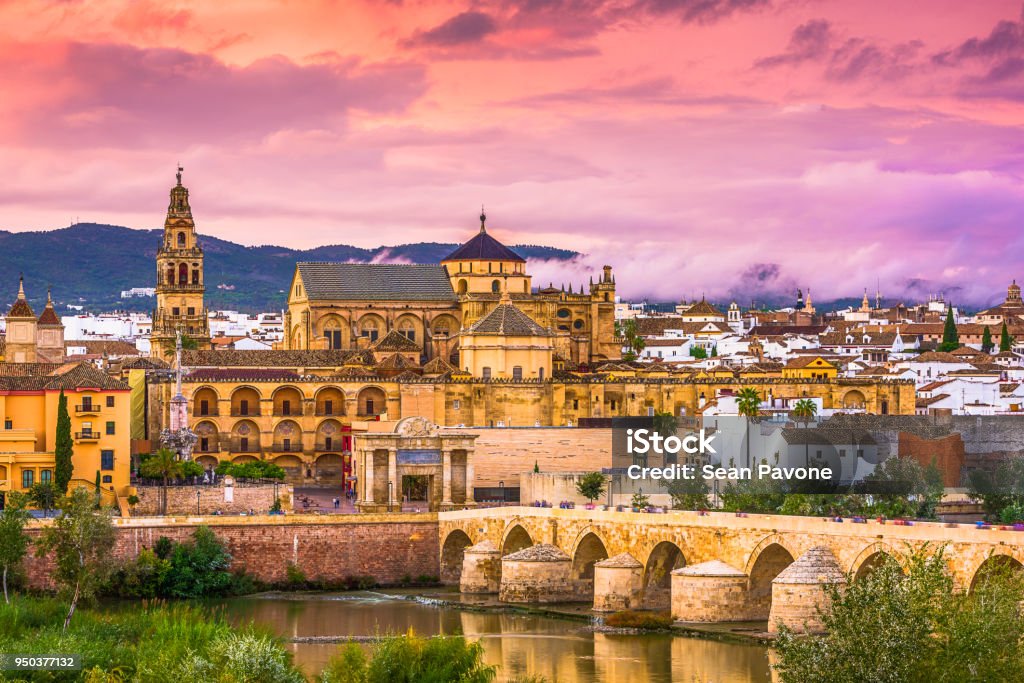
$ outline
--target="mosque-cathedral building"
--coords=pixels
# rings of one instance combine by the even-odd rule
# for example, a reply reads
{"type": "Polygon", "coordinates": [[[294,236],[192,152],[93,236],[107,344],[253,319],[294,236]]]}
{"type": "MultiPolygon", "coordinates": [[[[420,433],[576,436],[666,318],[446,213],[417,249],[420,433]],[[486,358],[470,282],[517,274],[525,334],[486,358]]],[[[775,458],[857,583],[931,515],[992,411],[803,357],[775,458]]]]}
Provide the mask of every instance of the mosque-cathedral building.
{"type": "MultiPolygon", "coordinates": [[[[153,326],[153,355],[169,359],[178,330],[197,342],[198,349],[183,352],[183,394],[189,402],[189,424],[198,436],[194,457],[203,464],[264,458],[283,466],[294,483],[350,485],[355,481],[382,483],[396,467],[394,452],[366,450],[365,444],[378,442],[385,425],[420,417],[442,429],[450,443],[460,443],[458,428],[573,427],[601,418],[654,413],[694,414],[718,396],[751,385],[767,398],[821,397],[824,407],[856,404],[873,413],[913,414],[916,403],[912,382],[857,378],[784,376],[751,369],[750,373],[697,373],[658,366],[621,363],[622,340],[615,337],[614,308],[616,283],[611,268],[606,266],[585,292],[533,287],[525,260],[490,234],[481,214],[479,231],[437,265],[298,263],[289,289],[283,347],[268,351],[210,350],[204,298],[203,254],[197,239],[187,191],[178,174],[157,260],[157,304],[153,326]]],[[[447,445],[444,492],[461,488],[464,504],[473,472],[464,451],[447,445]]],[[[149,433],[158,433],[166,422],[173,385],[156,373],[149,389],[149,433]]],[[[361,487],[359,498],[369,510],[386,495],[361,487]]]]}

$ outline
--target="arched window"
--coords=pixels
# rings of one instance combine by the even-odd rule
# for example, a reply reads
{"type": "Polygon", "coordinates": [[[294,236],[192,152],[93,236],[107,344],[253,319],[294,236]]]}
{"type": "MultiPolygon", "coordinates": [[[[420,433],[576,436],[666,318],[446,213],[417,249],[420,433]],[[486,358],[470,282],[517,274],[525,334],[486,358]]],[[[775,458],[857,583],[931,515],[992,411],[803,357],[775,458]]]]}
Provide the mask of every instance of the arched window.
{"type": "Polygon", "coordinates": [[[175,270],[173,264],[167,268],[166,280],[167,284],[173,285],[175,282],[175,270]]]}
{"type": "Polygon", "coordinates": [[[376,319],[369,319],[362,322],[361,329],[361,335],[366,338],[371,342],[375,342],[379,338],[380,332],[376,319]]]}
{"type": "Polygon", "coordinates": [[[499,293],[501,288],[501,285],[499,280],[493,280],[492,283],[491,288],[493,293],[499,293]]]}
{"type": "Polygon", "coordinates": [[[192,270],[192,285],[196,285],[200,284],[200,280],[199,271],[197,267],[192,270]]]}
{"type": "Polygon", "coordinates": [[[180,284],[187,284],[189,280],[188,269],[188,265],[184,263],[180,263],[178,267],[178,280],[180,284]]]}
{"type": "Polygon", "coordinates": [[[181,249],[185,248],[186,240],[185,233],[180,231],[177,235],[177,247],[181,249]]]}
{"type": "Polygon", "coordinates": [[[461,279],[458,284],[458,294],[466,294],[468,291],[468,285],[467,280],[461,279]]]}

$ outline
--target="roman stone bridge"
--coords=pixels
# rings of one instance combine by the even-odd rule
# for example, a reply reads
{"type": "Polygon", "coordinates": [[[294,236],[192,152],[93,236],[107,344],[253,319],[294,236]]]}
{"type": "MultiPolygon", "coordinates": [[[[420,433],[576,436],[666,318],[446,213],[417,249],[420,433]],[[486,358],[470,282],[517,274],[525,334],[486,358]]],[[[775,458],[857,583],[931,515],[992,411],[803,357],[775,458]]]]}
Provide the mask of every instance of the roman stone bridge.
{"type": "Polygon", "coordinates": [[[763,515],[738,516],[734,513],[685,511],[655,514],[574,509],[509,507],[439,513],[442,581],[458,584],[466,548],[486,540],[492,542],[504,556],[535,544],[553,544],[572,559],[572,577],[584,590],[593,585],[594,564],[625,552],[642,564],[644,602],[653,607],[668,606],[671,570],[718,559],[747,576],[747,601],[754,614],[766,619],[771,605],[772,581],[784,569],[813,547],[823,546],[831,551],[842,570],[856,579],[865,575],[889,554],[899,561],[912,549],[944,546],[951,573],[959,587],[968,588],[995,563],[1024,569],[1024,531],[977,528],[973,525],[916,522],[906,526],[872,520],[862,523],[828,521],[821,518],[763,515]]]}

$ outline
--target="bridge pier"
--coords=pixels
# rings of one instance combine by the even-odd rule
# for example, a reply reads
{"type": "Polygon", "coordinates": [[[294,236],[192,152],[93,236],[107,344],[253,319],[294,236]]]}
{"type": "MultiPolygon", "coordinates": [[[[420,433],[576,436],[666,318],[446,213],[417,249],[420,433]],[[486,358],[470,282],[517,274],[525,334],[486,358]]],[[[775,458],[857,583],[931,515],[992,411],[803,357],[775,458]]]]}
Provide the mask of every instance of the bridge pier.
{"type": "Polygon", "coordinates": [[[462,573],[460,579],[460,593],[491,594],[499,592],[501,575],[501,553],[497,546],[490,540],[485,540],[464,550],[462,573]]]}
{"type": "Polygon", "coordinates": [[[671,577],[671,612],[673,619],[685,622],[710,623],[753,620],[749,602],[748,577],[746,573],[718,560],[706,562],[673,570],[671,577]]]}
{"type": "Polygon", "coordinates": [[[571,576],[571,559],[561,549],[549,544],[538,544],[506,556],[501,560],[501,574],[499,592],[499,600],[503,602],[520,603],[542,603],[575,601],[579,599],[577,587],[571,576]]]}
{"type": "Polygon", "coordinates": [[[598,611],[613,611],[635,609],[641,606],[643,595],[643,565],[628,553],[623,553],[594,564],[594,587],[593,610],[598,611]]]}
{"type": "Polygon", "coordinates": [[[772,582],[772,598],[768,629],[770,633],[777,633],[782,625],[795,631],[813,633],[825,630],[818,610],[829,600],[824,587],[831,585],[845,586],[846,580],[831,550],[822,546],[815,546],[802,555],[792,564],[780,573],[772,582]]]}

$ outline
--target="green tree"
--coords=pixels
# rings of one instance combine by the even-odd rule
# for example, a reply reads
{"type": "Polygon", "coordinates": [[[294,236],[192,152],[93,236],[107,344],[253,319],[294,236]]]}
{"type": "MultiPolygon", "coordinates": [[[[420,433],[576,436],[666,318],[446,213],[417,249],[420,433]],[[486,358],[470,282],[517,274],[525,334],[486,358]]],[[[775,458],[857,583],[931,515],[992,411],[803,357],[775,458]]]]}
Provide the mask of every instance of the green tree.
{"type": "Polygon", "coordinates": [[[1012,347],[1014,340],[1009,334],[1007,325],[1004,319],[1001,330],[999,348],[1000,352],[1010,351],[1012,347]]]}
{"type": "Polygon", "coordinates": [[[27,497],[18,492],[9,492],[6,497],[4,509],[0,513],[0,566],[2,566],[2,576],[3,590],[5,602],[9,603],[8,588],[8,575],[18,569],[27,552],[30,540],[24,529],[30,517],[27,508],[27,497]]]}
{"type": "Polygon", "coordinates": [[[162,447],[157,452],[152,454],[140,464],[139,472],[141,476],[148,478],[162,479],[161,507],[161,514],[167,515],[167,490],[170,478],[179,476],[181,471],[181,462],[173,451],[162,447]]]}
{"type": "Polygon", "coordinates": [[[992,352],[994,346],[990,328],[987,324],[983,330],[983,334],[981,346],[981,351],[987,354],[992,352]]]}
{"type": "Polygon", "coordinates": [[[577,492],[588,499],[592,503],[604,493],[606,486],[606,482],[605,475],[598,471],[594,471],[582,475],[576,484],[577,492]]]}
{"type": "Polygon", "coordinates": [[[710,357],[715,358],[718,356],[717,351],[717,346],[713,346],[711,350],[710,357]]]}
{"type": "Polygon", "coordinates": [[[56,425],[55,446],[55,461],[54,482],[60,495],[66,495],[73,473],[73,443],[71,433],[71,422],[68,410],[67,399],[62,389],[59,396],[56,425]]]}
{"type": "Polygon", "coordinates": [[[49,511],[53,509],[59,495],[56,487],[50,482],[37,482],[29,490],[28,497],[32,504],[44,511],[44,516],[49,516],[49,511]]]}
{"type": "Polygon", "coordinates": [[[632,319],[628,319],[617,323],[617,335],[622,338],[628,351],[623,355],[623,359],[629,361],[636,360],[644,349],[646,345],[643,337],[639,335],[636,320],[632,319]]]}
{"type": "Polygon", "coordinates": [[[1024,657],[1021,635],[1024,630],[1024,620],[1018,606],[1024,594],[1019,576],[997,569],[968,591],[955,591],[943,552],[926,548],[903,559],[903,568],[894,558],[884,562],[868,574],[843,588],[834,584],[825,586],[827,607],[822,612],[825,634],[802,637],[783,627],[775,644],[779,658],[775,666],[782,683],[859,683],[864,681],[914,683],[957,683],[1019,680],[1019,673],[1024,657]]]}
{"type": "Polygon", "coordinates": [[[751,422],[756,422],[760,415],[760,408],[761,400],[755,389],[751,387],[745,387],[736,394],[737,404],[737,409],[740,416],[746,418],[745,438],[746,450],[746,466],[751,467],[750,438],[751,422]]]}
{"type": "Polygon", "coordinates": [[[674,508],[686,510],[702,510],[710,507],[709,494],[709,487],[706,479],[700,475],[692,478],[678,478],[669,482],[667,489],[672,499],[674,508]]]}
{"type": "Polygon", "coordinates": [[[959,337],[952,306],[950,305],[947,311],[947,315],[945,319],[943,335],[942,341],[938,348],[939,351],[948,352],[955,350],[960,347],[959,337]]]}
{"type": "Polygon", "coordinates": [[[794,405],[791,412],[794,419],[799,422],[803,422],[805,425],[813,420],[817,413],[817,404],[810,399],[804,398],[798,400],[794,405]]]}
{"type": "Polygon", "coordinates": [[[706,359],[708,356],[706,349],[699,347],[695,346],[691,346],[689,353],[691,357],[699,359],[706,359]]]}
{"type": "Polygon", "coordinates": [[[649,506],[649,497],[642,493],[642,490],[633,494],[631,501],[631,507],[642,510],[649,506]]]}
{"type": "Polygon", "coordinates": [[[999,519],[1006,510],[1012,508],[1024,508],[1024,460],[1017,458],[1006,458],[998,463],[992,472],[979,469],[972,470],[968,476],[968,495],[973,499],[981,502],[988,519],[999,519]]]}
{"type": "Polygon", "coordinates": [[[68,598],[70,602],[63,628],[65,633],[79,601],[92,599],[106,581],[113,569],[113,551],[116,537],[111,508],[95,509],[93,496],[85,487],[78,487],[69,495],[61,499],[58,505],[62,514],[55,519],[52,525],[42,530],[37,546],[37,556],[42,557],[52,552],[54,560],[53,578],[57,584],[62,595],[68,598]]]}
{"type": "Polygon", "coordinates": [[[98,509],[100,507],[102,498],[101,493],[101,475],[100,470],[96,470],[95,475],[94,487],[95,499],[95,505],[98,509]]]}

